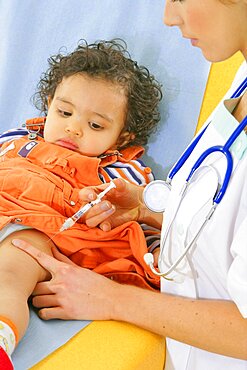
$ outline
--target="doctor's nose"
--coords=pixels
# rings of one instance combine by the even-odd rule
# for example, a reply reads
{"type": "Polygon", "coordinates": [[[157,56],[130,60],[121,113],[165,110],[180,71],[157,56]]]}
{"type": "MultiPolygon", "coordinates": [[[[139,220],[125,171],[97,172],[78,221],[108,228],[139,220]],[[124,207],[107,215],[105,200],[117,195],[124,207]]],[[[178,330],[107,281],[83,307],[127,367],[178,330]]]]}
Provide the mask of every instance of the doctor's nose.
{"type": "Polygon", "coordinates": [[[81,138],[83,134],[81,129],[79,127],[73,126],[72,125],[70,126],[65,127],[65,129],[64,129],[66,133],[72,136],[74,136],[80,138],[81,138]]]}
{"type": "Polygon", "coordinates": [[[163,18],[164,24],[165,24],[170,27],[174,26],[178,26],[182,24],[183,23],[181,18],[176,7],[177,7],[178,4],[173,2],[173,3],[169,1],[166,1],[164,12],[164,16],[163,18]]]}

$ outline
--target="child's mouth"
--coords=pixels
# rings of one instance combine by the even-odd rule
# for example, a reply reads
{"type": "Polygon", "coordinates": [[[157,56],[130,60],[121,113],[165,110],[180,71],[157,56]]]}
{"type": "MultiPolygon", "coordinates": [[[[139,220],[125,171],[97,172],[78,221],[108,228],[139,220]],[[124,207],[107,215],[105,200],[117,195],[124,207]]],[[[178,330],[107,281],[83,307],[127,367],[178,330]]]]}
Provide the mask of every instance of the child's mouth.
{"type": "Polygon", "coordinates": [[[63,147],[73,150],[78,150],[78,145],[72,140],[68,138],[63,138],[65,139],[61,139],[57,141],[56,140],[56,144],[63,147]]]}

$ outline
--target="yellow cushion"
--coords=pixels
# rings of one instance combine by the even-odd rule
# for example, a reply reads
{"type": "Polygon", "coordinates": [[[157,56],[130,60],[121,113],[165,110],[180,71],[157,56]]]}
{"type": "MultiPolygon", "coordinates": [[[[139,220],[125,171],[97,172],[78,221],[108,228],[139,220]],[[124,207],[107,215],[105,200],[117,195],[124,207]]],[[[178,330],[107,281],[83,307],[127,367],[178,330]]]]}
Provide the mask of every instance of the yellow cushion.
{"type": "Polygon", "coordinates": [[[237,70],[244,59],[240,52],[234,55],[234,56],[223,62],[212,64],[209,75],[201,109],[197,127],[196,132],[206,120],[218,103],[222,98],[225,94],[229,88],[232,82],[237,70]]]}
{"type": "Polygon", "coordinates": [[[104,369],[119,370],[123,369],[148,370],[162,370],[164,366],[165,356],[165,339],[159,336],[125,323],[109,321],[103,321],[101,322],[93,322],[75,336],[67,343],[32,368],[32,370],[52,370],[56,369],[63,370],[100,370],[104,369]]]}

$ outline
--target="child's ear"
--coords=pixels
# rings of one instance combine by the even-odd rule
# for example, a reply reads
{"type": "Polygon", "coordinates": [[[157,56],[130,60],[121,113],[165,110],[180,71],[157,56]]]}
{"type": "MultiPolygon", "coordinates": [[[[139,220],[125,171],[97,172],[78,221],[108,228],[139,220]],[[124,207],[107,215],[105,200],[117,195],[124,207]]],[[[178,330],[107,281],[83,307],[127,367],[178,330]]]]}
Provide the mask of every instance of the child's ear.
{"type": "Polygon", "coordinates": [[[135,138],[135,134],[133,133],[131,133],[127,131],[123,132],[125,133],[120,134],[120,135],[117,142],[117,147],[120,148],[126,146],[132,142],[135,138]]]}

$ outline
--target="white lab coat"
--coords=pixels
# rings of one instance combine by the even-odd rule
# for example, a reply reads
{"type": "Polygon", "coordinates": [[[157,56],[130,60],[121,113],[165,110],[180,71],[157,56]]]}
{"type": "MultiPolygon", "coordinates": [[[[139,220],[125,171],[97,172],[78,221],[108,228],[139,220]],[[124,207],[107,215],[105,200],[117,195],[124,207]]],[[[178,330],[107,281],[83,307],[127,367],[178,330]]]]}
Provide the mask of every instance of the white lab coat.
{"type": "MultiPolygon", "coordinates": [[[[193,297],[231,300],[235,302],[243,316],[247,319],[247,136],[243,132],[234,144],[231,151],[234,159],[234,170],[224,197],[190,253],[189,259],[181,264],[179,270],[185,274],[185,281],[179,284],[162,279],[161,286],[162,291],[178,295],[193,297]]],[[[210,208],[213,193],[216,189],[218,175],[221,182],[224,177],[226,166],[226,160],[222,154],[217,153],[212,155],[206,160],[206,164],[210,164],[216,171],[209,170],[204,167],[196,174],[175,218],[167,239],[166,245],[172,245],[172,252],[173,260],[188,241],[195,235],[195,231],[202,224],[204,217],[210,208]]],[[[209,126],[191,155],[184,165],[174,177],[171,197],[165,213],[162,231],[163,236],[172,216],[179,193],[189,173],[192,166],[204,150],[213,145],[223,145],[238,123],[229,112],[225,106],[231,111],[237,103],[233,100],[220,104],[208,120],[213,122],[209,126]]],[[[247,369],[247,361],[240,360],[208,352],[167,338],[167,353],[166,370],[240,370],[247,369]]],[[[241,67],[233,83],[232,87],[224,99],[228,99],[247,75],[247,66],[245,62],[241,67]]],[[[159,269],[163,271],[167,269],[163,259],[159,269]]]]}

